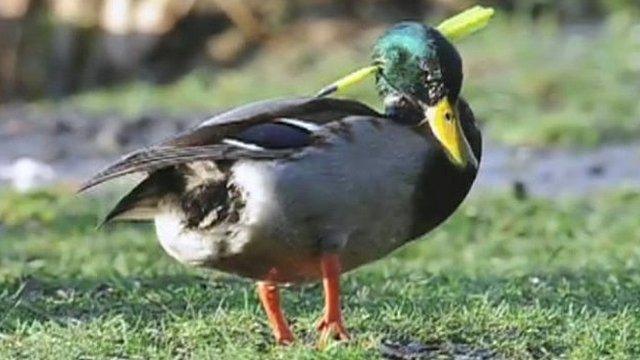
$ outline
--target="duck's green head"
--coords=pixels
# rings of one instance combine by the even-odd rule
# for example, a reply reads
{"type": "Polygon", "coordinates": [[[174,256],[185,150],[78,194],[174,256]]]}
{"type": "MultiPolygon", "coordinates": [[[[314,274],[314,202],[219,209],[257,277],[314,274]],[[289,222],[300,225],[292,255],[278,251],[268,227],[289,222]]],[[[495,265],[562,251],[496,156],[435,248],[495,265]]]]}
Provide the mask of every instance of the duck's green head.
{"type": "Polygon", "coordinates": [[[460,92],[463,77],[462,72],[462,61],[460,55],[451,43],[435,29],[426,25],[415,22],[402,22],[390,28],[377,40],[373,50],[373,61],[380,66],[376,79],[377,88],[387,107],[392,105],[402,97],[408,97],[427,106],[432,106],[447,97],[451,103],[455,103],[460,92]]]}
{"type": "Polygon", "coordinates": [[[376,73],[376,85],[388,115],[402,121],[414,123],[431,132],[442,145],[453,164],[461,168],[471,165],[477,167],[477,162],[462,129],[456,106],[463,78],[461,57],[455,48],[438,30],[418,22],[402,22],[392,27],[379,38],[374,47],[373,60],[378,69],[376,73]]]}

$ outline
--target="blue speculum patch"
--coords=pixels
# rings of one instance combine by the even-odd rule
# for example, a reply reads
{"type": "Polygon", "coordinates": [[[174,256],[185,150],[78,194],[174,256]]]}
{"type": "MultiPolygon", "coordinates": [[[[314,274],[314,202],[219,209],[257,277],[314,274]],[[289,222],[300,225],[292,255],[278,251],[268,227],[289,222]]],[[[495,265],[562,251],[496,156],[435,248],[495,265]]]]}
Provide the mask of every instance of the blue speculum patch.
{"type": "Polygon", "coordinates": [[[269,149],[282,149],[303,147],[309,145],[311,141],[311,136],[309,132],[303,129],[285,124],[275,123],[267,123],[250,127],[234,137],[236,139],[247,143],[254,144],[269,149]]]}

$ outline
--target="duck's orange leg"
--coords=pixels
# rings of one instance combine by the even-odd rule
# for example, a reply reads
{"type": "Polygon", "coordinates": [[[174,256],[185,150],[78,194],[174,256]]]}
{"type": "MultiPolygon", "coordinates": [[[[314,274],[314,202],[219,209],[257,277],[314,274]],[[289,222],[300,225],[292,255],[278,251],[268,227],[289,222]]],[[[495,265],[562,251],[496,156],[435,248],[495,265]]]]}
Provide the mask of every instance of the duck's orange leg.
{"type": "Polygon", "coordinates": [[[344,325],[341,312],[340,295],[340,280],[341,266],[338,254],[324,254],[321,258],[321,266],[325,299],[325,312],[323,317],[318,326],[318,329],[321,333],[318,345],[323,348],[330,337],[341,340],[348,340],[349,336],[344,325]]]}
{"type": "Polygon", "coordinates": [[[277,343],[283,345],[291,344],[293,342],[294,338],[281,309],[280,303],[279,290],[276,284],[269,282],[258,282],[258,292],[259,296],[268,318],[271,327],[277,343]]]}

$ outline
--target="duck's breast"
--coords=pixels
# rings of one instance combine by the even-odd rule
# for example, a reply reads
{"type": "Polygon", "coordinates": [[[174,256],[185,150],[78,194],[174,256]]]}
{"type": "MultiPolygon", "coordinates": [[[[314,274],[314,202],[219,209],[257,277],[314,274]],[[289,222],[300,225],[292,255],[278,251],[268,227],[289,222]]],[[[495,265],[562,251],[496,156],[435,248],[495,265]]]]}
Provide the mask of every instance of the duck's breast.
{"type": "Polygon", "coordinates": [[[380,119],[365,117],[352,117],[326,130],[326,140],[322,145],[309,148],[298,159],[276,162],[247,162],[237,164],[235,171],[238,184],[247,190],[247,215],[267,236],[273,248],[294,251],[303,254],[317,254],[324,251],[337,251],[343,254],[345,267],[351,268],[383,256],[408,240],[412,224],[413,197],[426,160],[432,151],[425,138],[410,128],[380,119]]]}

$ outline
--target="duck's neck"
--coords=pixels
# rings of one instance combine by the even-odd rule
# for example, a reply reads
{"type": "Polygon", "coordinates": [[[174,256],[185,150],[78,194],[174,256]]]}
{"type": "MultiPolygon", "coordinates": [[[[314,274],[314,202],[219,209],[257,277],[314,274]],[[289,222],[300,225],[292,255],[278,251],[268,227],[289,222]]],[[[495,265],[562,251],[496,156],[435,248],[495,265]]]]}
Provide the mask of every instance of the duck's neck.
{"type": "Polygon", "coordinates": [[[389,95],[384,99],[385,113],[389,118],[398,123],[405,125],[416,125],[423,121],[425,116],[423,110],[416,104],[411,103],[406,99],[399,96],[389,95]]]}

